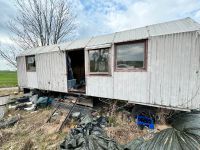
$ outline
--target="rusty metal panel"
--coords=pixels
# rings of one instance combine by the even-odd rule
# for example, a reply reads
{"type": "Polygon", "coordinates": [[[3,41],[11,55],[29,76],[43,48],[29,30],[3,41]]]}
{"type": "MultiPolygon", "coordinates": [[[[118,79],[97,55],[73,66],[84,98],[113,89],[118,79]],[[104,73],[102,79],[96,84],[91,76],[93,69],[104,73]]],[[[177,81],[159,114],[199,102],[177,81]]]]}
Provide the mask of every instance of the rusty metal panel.
{"type": "Polygon", "coordinates": [[[53,53],[48,53],[36,55],[36,67],[37,73],[38,87],[39,89],[55,91],[63,92],[67,92],[67,81],[66,66],[66,62],[65,53],[63,52],[51,52],[53,53]]]}
{"type": "Polygon", "coordinates": [[[18,86],[22,87],[26,87],[27,85],[27,80],[26,65],[26,61],[24,56],[20,57],[17,57],[17,74],[18,82],[18,86]]]}

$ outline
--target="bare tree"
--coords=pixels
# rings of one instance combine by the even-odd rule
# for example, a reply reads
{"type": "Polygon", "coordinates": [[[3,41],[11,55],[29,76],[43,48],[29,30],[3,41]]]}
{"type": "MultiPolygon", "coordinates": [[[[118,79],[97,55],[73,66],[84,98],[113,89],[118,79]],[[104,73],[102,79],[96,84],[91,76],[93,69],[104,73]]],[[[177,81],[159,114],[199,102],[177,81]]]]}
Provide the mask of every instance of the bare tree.
{"type": "Polygon", "coordinates": [[[70,2],[66,0],[16,0],[16,6],[19,14],[9,23],[9,27],[12,32],[15,36],[11,38],[17,43],[15,44],[19,45],[22,49],[26,49],[34,47],[43,46],[51,44],[56,44],[62,41],[72,33],[76,29],[76,25],[75,20],[76,16],[72,11],[72,6],[70,2]]]}
{"type": "Polygon", "coordinates": [[[14,67],[17,67],[15,59],[12,59],[12,56],[8,55],[6,54],[8,53],[4,53],[0,48],[0,56],[5,59],[8,63],[14,67]]]}
{"type": "Polygon", "coordinates": [[[72,4],[67,0],[15,0],[16,2],[17,13],[16,17],[11,20],[8,24],[8,28],[9,28],[12,34],[11,40],[20,48],[11,47],[5,48],[0,47],[0,56],[13,66],[16,67],[16,54],[20,51],[16,49],[24,50],[35,47],[42,46],[59,43],[69,38],[76,29],[76,14],[74,14],[72,4]]]}
{"type": "Polygon", "coordinates": [[[9,45],[11,46],[2,47],[0,42],[0,57],[7,61],[9,65],[13,68],[16,68],[17,67],[16,58],[17,54],[21,52],[23,51],[21,49],[17,49],[15,46],[9,45]]]}

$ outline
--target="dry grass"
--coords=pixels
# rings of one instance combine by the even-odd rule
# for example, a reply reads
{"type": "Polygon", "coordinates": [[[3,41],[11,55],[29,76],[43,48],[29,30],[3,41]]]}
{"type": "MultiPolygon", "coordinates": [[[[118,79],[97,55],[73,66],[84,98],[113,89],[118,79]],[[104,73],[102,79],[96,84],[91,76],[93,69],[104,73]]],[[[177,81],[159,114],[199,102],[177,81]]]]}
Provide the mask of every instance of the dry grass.
{"type": "Polygon", "coordinates": [[[46,123],[47,120],[52,110],[48,109],[44,109],[36,112],[32,112],[18,111],[8,112],[9,115],[20,114],[21,118],[19,122],[15,124],[12,128],[8,128],[0,130],[0,149],[7,150],[7,149],[12,150],[31,150],[35,149],[39,150],[43,150],[52,149],[50,150],[58,149],[59,144],[63,141],[64,138],[69,131],[69,128],[67,128],[61,133],[57,132],[60,125],[64,117],[64,113],[59,119],[59,117],[55,119],[52,123],[46,123]]]}
{"type": "MultiPolygon", "coordinates": [[[[16,92],[17,93],[18,93],[18,89],[0,89],[0,96],[9,95],[14,96],[16,92]]],[[[22,95],[22,94],[23,93],[19,94],[22,95]]]]}
{"type": "Polygon", "coordinates": [[[149,133],[148,132],[147,130],[142,130],[138,129],[136,125],[132,124],[134,125],[124,125],[120,127],[110,127],[106,128],[106,130],[108,137],[109,137],[115,140],[119,143],[122,144],[126,144],[131,141],[135,139],[143,136],[149,133]]]}
{"type": "Polygon", "coordinates": [[[120,113],[115,113],[113,119],[114,117],[115,126],[113,127],[109,127],[105,128],[106,132],[108,136],[109,137],[115,140],[120,144],[126,144],[131,141],[137,138],[141,137],[145,135],[148,135],[149,133],[146,129],[142,130],[139,129],[137,125],[136,125],[134,120],[130,120],[130,118],[125,117],[128,115],[124,115],[127,113],[118,112],[120,113]]]}
{"type": "MultiPolygon", "coordinates": [[[[62,122],[66,113],[62,112],[59,113],[58,117],[52,119],[51,123],[46,123],[47,120],[53,109],[41,109],[36,112],[16,111],[7,111],[6,116],[19,114],[21,117],[20,121],[11,128],[8,128],[0,130],[0,149],[7,150],[7,149],[12,150],[35,150],[33,149],[42,150],[52,150],[57,149],[60,144],[71,128],[66,127],[62,133],[57,132],[61,122],[62,122]]],[[[128,120],[128,118],[124,117],[122,113],[118,113],[120,114],[115,114],[115,120],[116,124],[114,127],[110,127],[104,128],[108,136],[121,144],[125,144],[133,140],[146,134],[148,134],[148,130],[139,130],[133,121],[128,120]]]]}

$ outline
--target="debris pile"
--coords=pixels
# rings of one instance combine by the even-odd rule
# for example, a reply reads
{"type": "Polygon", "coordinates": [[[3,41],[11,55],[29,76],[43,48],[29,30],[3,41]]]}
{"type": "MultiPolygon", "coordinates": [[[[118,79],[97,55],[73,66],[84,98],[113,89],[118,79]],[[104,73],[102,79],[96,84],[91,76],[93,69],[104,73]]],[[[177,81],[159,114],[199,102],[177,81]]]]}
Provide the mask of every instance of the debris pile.
{"type": "Polygon", "coordinates": [[[63,150],[85,150],[100,150],[111,149],[116,150],[121,149],[115,141],[107,137],[104,131],[101,127],[101,122],[96,121],[98,120],[93,120],[91,116],[87,115],[86,116],[81,118],[81,122],[79,124],[77,128],[73,129],[72,130],[70,134],[66,137],[65,141],[61,144],[60,149],[63,150]]]}
{"type": "Polygon", "coordinates": [[[25,96],[18,98],[14,98],[10,103],[9,108],[14,108],[16,110],[28,110],[26,111],[36,110],[36,109],[41,107],[43,108],[51,105],[51,104],[54,99],[50,97],[42,96],[38,98],[38,95],[34,95],[32,96],[25,96]]]}
{"type": "Polygon", "coordinates": [[[97,105],[98,107],[90,110],[88,107],[78,105],[77,102],[82,100],[81,96],[70,98],[60,96],[56,97],[48,95],[36,94],[30,94],[13,99],[9,104],[9,109],[5,112],[5,107],[0,109],[0,148],[7,149],[13,148],[17,150],[19,144],[21,149],[57,149],[58,147],[62,150],[78,150],[82,149],[93,150],[103,150],[107,149],[126,150],[130,150],[163,149],[161,150],[175,149],[186,150],[191,149],[195,150],[200,148],[200,111],[170,113],[172,111],[160,111],[154,108],[136,107],[130,106],[127,104],[121,103],[122,106],[118,107],[117,102],[106,104],[105,107],[101,104],[97,105]],[[54,110],[49,107],[47,106],[54,106],[54,110]],[[66,136],[64,141],[63,142],[64,136],[66,136]]]}
{"type": "Polygon", "coordinates": [[[187,112],[176,114],[168,121],[172,124],[172,128],[165,129],[158,133],[155,133],[152,138],[147,140],[142,137],[134,140],[125,145],[121,145],[109,138],[105,134],[99,123],[91,118],[87,116],[82,118],[77,128],[73,129],[60,146],[62,150],[72,150],[70,149],[78,150],[82,149],[97,150],[95,149],[102,150],[106,149],[129,150],[145,150],[150,149],[161,150],[159,149],[166,150],[171,149],[186,150],[191,149],[198,150],[200,146],[200,112],[195,111],[193,112],[187,112]]]}

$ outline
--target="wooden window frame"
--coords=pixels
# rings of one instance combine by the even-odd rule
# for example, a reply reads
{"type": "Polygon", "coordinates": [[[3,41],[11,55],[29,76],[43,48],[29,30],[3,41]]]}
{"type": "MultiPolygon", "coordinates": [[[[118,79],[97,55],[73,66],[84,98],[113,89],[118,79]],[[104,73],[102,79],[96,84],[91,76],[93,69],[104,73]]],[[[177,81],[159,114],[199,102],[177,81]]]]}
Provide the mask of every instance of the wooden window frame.
{"type": "Polygon", "coordinates": [[[88,63],[88,74],[91,75],[96,75],[99,76],[97,75],[110,76],[111,74],[111,56],[110,58],[111,47],[102,47],[102,48],[88,49],[87,49],[88,63]],[[101,49],[108,49],[109,56],[108,65],[108,72],[90,72],[90,62],[89,55],[89,51],[100,50],[101,49]]]}
{"type": "Polygon", "coordinates": [[[25,57],[26,63],[26,71],[29,72],[36,72],[36,62],[35,55],[30,55],[25,57]],[[35,69],[33,70],[28,69],[28,57],[34,57],[35,61],[35,69]]]}
{"type": "Polygon", "coordinates": [[[143,40],[130,41],[115,43],[114,46],[114,71],[117,72],[147,72],[148,53],[148,39],[145,39],[143,40]],[[142,68],[117,68],[117,46],[120,45],[133,44],[137,44],[140,43],[144,43],[144,64],[142,68]]]}

